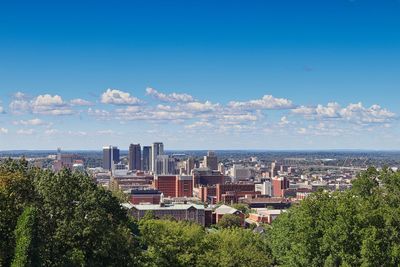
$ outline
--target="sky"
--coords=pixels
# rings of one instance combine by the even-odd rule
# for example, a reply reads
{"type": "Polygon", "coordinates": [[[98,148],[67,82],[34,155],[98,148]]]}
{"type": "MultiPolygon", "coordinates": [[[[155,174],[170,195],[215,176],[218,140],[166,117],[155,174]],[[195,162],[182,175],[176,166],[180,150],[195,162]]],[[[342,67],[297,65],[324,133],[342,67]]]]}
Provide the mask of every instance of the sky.
{"type": "Polygon", "coordinates": [[[151,0],[133,1],[72,1],[3,1],[0,5],[0,150],[29,149],[97,149],[110,144],[126,149],[130,143],[149,144],[156,141],[163,141],[166,149],[261,149],[265,150],[348,149],[400,150],[400,0],[333,0],[329,1],[293,0],[240,1],[236,0],[158,1],[151,0]]]}

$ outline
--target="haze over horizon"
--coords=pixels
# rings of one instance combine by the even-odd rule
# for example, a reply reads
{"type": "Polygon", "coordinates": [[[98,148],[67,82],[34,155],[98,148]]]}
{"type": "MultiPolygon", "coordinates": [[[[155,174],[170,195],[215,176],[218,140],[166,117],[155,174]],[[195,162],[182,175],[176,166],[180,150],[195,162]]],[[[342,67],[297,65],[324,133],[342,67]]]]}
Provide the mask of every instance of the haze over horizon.
{"type": "Polygon", "coordinates": [[[98,150],[104,145],[112,144],[126,150],[130,143],[150,144],[155,141],[163,141],[167,150],[209,149],[282,150],[400,150],[399,104],[400,94],[400,2],[396,0],[342,0],[329,2],[313,1],[216,1],[188,2],[174,1],[120,1],[111,5],[104,2],[52,1],[2,3],[0,16],[0,151],[33,149],[98,150]]]}

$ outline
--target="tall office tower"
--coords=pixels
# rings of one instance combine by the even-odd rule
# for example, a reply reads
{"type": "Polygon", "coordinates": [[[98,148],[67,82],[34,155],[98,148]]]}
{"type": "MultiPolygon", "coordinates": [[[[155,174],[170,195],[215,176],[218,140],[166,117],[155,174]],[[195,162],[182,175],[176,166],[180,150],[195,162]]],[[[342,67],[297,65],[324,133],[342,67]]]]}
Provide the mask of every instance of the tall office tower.
{"type": "Polygon", "coordinates": [[[211,170],[218,170],[218,162],[217,157],[213,151],[208,151],[207,156],[204,156],[204,163],[205,167],[209,168],[211,170]]]}
{"type": "Polygon", "coordinates": [[[170,157],[167,155],[159,155],[156,160],[155,167],[155,174],[162,175],[172,174],[176,174],[176,164],[175,159],[170,157]]]}
{"type": "Polygon", "coordinates": [[[275,177],[277,174],[277,170],[276,161],[275,161],[271,163],[271,168],[270,177],[275,177]]]}
{"type": "Polygon", "coordinates": [[[103,147],[103,169],[110,170],[112,169],[112,160],[116,165],[120,160],[120,152],[117,146],[108,146],[107,147],[103,147]]]}
{"type": "Polygon", "coordinates": [[[140,170],[142,169],[141,160],[141,148],[140,144],[131,144],[129,147],[128,159],[129,161],[129,170],[140,170]]]}
{"type": "Polygon", "coordinates": [[[152,152],[151,159],[152,157],[151,165],[151,169],[154,173],[156,169],[156,160],[159,155],[163,155],[164,153],[164,147],[162,142],[156,142],[152,144],[152,152]]]}
{"type": "Polygon", "coordinates": [[[185,162],[185,170],[187,175],[190,175],[192,170],[194,169],[195,165],[194,159],[193,157],[189,157],[185,162]]]}
{"type": "Polygon", "coordinates": [[[143,151],[142,166],[144,171],[150,171],[151,169],[152,151],[152,150],[151,146],[143,146],[143,151]]]}
{"type": "Polygon", "coordinates": [[[223,174],[225,173],[225,167],[223,163],[219,163],[218,166],[218,171],[223,174]]]}

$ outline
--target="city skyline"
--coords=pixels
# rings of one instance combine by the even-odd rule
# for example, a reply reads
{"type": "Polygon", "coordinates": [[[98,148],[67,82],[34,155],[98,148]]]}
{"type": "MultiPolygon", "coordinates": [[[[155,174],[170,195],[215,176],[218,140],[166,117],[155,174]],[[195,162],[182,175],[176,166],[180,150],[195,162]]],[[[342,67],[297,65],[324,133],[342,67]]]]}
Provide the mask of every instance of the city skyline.
{"type": "Polygon", "coordinates": [[[367,149],[400,150],[399,104],[400,34],[399,1],[352,1],[345,0],[328,3],[307,0],[307,5],[290,1],[279,3],[256,1],[250,4],[239,1],[204,1],[196,4],[173,1],[168,4],[156,1],[121,3],[111,7],[102,2],[94,8],[89,3],[50,4],[25,2],[22,7],[11,3],[4,4],[0,12],[3,19],[0,25],[0,57],[3,63],[0,67],[0,150],[27,149],[54,149],[61,146],[64,150],[84,149],[99,150],[103,145],[114,144],[127,150],[130,143],[151,144],[159,139],[171,149],[248,149],[271,150],[367,149]]]}

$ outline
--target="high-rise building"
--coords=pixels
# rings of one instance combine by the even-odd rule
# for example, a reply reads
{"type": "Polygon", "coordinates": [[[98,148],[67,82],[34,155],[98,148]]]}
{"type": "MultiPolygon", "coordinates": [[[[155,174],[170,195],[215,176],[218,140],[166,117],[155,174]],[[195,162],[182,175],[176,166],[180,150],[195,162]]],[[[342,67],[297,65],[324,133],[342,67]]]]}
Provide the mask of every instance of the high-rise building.
{"type": "Polygon", "coordinates": [[[223,163],[219,163],[218,166],[218,171],[223,174],[225,174],[225,167],[223,163]]]}
{"type": "Polygon", "coordinates": [[[140,170],[142,169],[141,158],[141,148],[140,144],[132,144],[129,146],[128,159],[129,170],[140,170]]]}
{"type": "Polygon", "coordinates": [[[152,148],[151,159],[152,157],[151,164],[151,169],[154,173],[156,169],[156,160],[159,155],[163,155],[164,153],[164,147],[162,142],[156,142],[152,144],[152,148]]]}
{"type": "Polygon", "coordinates": [[[207,155],[205,156],[204,157],[204,166],[210,169],[211,170],[218,170],[218,162],[217,157],[214,151],[208,151],[207,155]]]}
{"type": "Polygon", "coordinates": [[[170,157],[167,155],[159,155],[156,160],[155,165],[154,173],[160,175],[160,174],[164,175],[171,174],[175,174],[176,172],[175,159],[170,157]]]}
{"type": "Polygon", "coordinates": [[[112,169],[112,160],[116,165],[120,160],[120,152],[117,146],[108,146],[107,147],[103,147],[103,169],[110,170],[112,169]]]}
{"type": "Polygon", "coordinates": [[[143,146],[143,152],[142,165],[142,169],[145,171],[149,171],[151,170],[152,154],[152,150],[151,146],[143,146]]]}
{"type": "Polygon", "coordinates": [[[189,157],[185,162],[185,170],[187,175],[190,175],[192,170],[194,169],[195,165],[194,159],[193,157],[189,157]]]}

